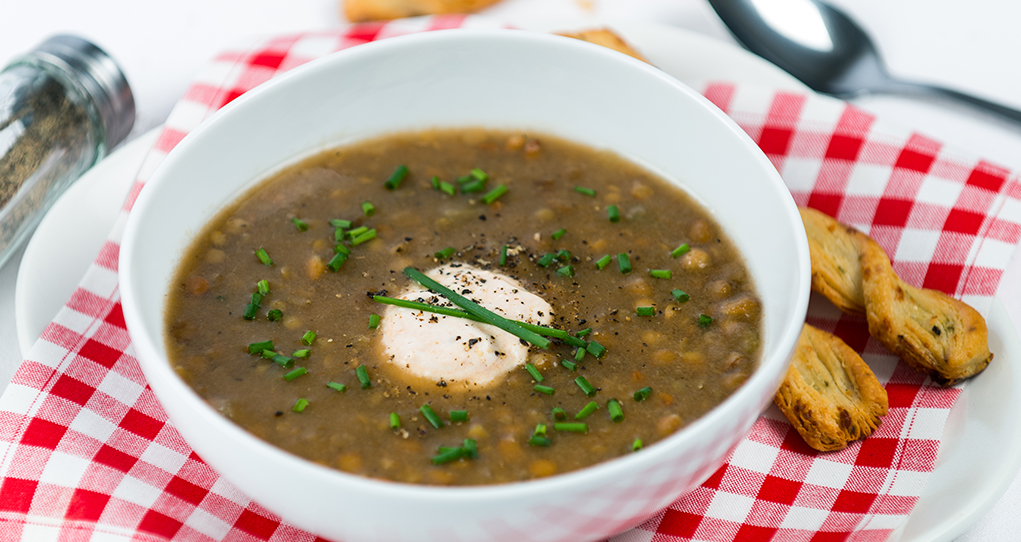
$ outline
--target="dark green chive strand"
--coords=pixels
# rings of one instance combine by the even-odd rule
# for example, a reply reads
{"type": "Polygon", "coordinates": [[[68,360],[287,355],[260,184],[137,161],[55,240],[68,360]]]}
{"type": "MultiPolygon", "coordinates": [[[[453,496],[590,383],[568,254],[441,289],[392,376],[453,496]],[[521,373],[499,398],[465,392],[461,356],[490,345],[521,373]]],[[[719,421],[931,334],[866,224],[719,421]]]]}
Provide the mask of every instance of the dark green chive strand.
{"type": "Polygon", "coordinates": [[[317,337],[317,334],[311,330],[307,330],[300,339],[302,343],[310,346],[314,342],[317,337]]]}
{"type": "Polygon", "coordinates": [[[347,386],[333,381],[330,381],[325,385],[329,388],[342,393],[346,392],[347,386]]]}
{"type": "Polygon", "coordinates": [[[698,316],[697,323],[699,327],[703,328],[707,328],[711,325],[713,321],[712,317],[703,313],[698,316]]]}
{"type": "Polygon", "coordinates": [[[610,399],[607,404],[608,411],[612,421],[615,423],[621,423],[624,419],[624,415],[622,407],[617,399],[610,399]]]}
{"type": "Polygon", "coordinates": [[[596,401],[591,401],[582,408],[575,416],[575,420],[580,420],[584,419],[596,411],[600,407],[596,401]]]}
{"type": "Polygon", "coordinates": [[[615,205],[608,205],[607,208],[607,213],[609,221],[615,223],[620,222],[621,218],[618,207],[615,205]]]}
{"type": "Polygon", "coordinates": [[[333,257],[328,263],[327,268],[336,273],[344,263],[348,257],[348,255],[342,252],[337,252],[333,257]]]}
{"type": "Polygon", "coordinates": [[[555,259],[555,255],[552,253],[545,253],[540,259],[536,261],[536,264],[540,266],[545,268],[549,266],[555,259]]]}
{"type": "Polygon", "coordinates": [[[580,433],[584,434],[588,434],[588,426],[586,423],[574,422],[556,422],[553,427],[556,431],[580,433]]]}
{"type": "Polygon", "coordinates": [[[558,240],[562,238],[566,233],[567,229],[562,228],[551,234],[552,239],[554,240],[558,240]]]}
{"type": "Polygon", "coordinates": [[[399,165],[386,181],[384,183],[384,187],[388,190],[395,190],[405,178],[408,174],[408,168],[404,165],[399,165]]]}
{"type": "Polygon", "coordinates": [[[636,314],[640,316],[655,316],[655,308],[650,306],[644,306],[642,307],[636,307],[636,314]]]}
{"type": "Polygon", "coordinates": [[[680,303],[685,303],[690,300],[690,295],[682,290],[678,289],[674,289],[671,293],[674,298],[680,303]]]}
{"type": "Polygon", "coordinates": [[[671,252],[671,257],[675,258],[679,257],[690,251],[690,247],[686,242],[676,248],[671,252]]]}
{"type": "Polygon", "coordinates": [[[612,257],[609,255],[605,255],[596,262],[597,269],[601,270],[607,266],[612,260],[612,257]]]}
{"type": "Polygon", "coordinates": [[[437,429],[440,429],[444,427],[444,423],[443,422],[431,407],[430,405],[424,403],[419,409],[420,411],[433,427],[437,429]]]}
{"type": "Polygon", "coordinates": [[[653,278],[666,279],[672,279],[672,272],[669,270],[655,269],[657,270],[650,270],[649,273],[653,278]]]}
{"type": "Polygon", "coordinates": [[[282,311],[278,309],[270,309],[267,314],[267,319],[274,322],[282,319],[283,315],[282,311]]]}
{"type": "Polygon", "coordinates": [[[645,387],[640,389],[635,392],[633,396],[635,401],[640,402],[645,400],[651,395],[652,391],[652,387],[645,387]]]}
{"type": "Polygon", "coordinates": [[[292,409],[293,412],[300,413],[304,411],[309,404],[308,400],[303,398],[299,398],[296,402],[292,409]]]}
{"type": "Polygon", "coordinates": [[[360,383],[362,389],[367,389],[372,386],[371,380],[368,374],[367,369],[364,365],[359,365],[356,369],[356,375],[360,383]]]}
{"type": "Polygon", "coordinates": [[[296,217],[290,219],[298,231],[303,232],[307,231],[309,227],[307,223],[303,221],[296,217]]]}
{"type": "Polygon", "coordinates": [[[551,387],[539,384],[534,385],[534,390],[538,392],[552,397],[555,393],[555,389],[551,387]]]}
{"type": "Polygon", "coordinates": [[[390,429],[395,430],[401,428],[401,421],[399,415],[392,411],[389,415],[389,425],[390,429]]]}
{"type": "Polygon", "coordinates": [[[482,197],[481,199],[483,203],[488,205],[493,203],[506,193],[508,192],[508,187],[504,184],[500,184],[482,197]]]}
{"type": "Polygon", "coordinates": [[[366,217],[370,217],[375,214],[376,210],[373,204],[368,201],[364,201],[361,205],[363,212],[366,217]]]}
{"type": "Polygon", "coordinates": [[[453,410],[449,412],[450,422],[459,422],[461,423],[469,421],[469,416],[467,410],[453,410]]]}
{"type": "Polygon", "coordinates": [[[265,350],[273,350],[274,346],[272,340],[266,340],[268,341],[257,342],[249,344],[248,348],[249,354],[261,354],[265,350]]]}
{"type": "Polygon", "coordinates": [[[255,253],[257,257],[264,265],[269,266],[273,266],[273,261],[269,256],[266,250],[261,246],[255,253]]]}
{"type": "Polygon", "coordinates": [[[580,186],[575,186],[574,189],[577,192],[590,197],[595,197],[597,193],[594,189],[589,188],[580,186]]]}
{"type": "Polygon", "coordinates": [[[617,257],[620,271],[623,274],[627,274],[631,272],[632,268],[629,257],[626,253],[619,253],[617,257]]]}
{"type": "Polygon", "coordinates": [[[292,381],[300,376],[307,374],[307,369],[303,367],[298,367],[282,376],[288,382],[292,381]]]}
{"type": "Polygon", "coordinates": [[[448,258],[452,256],[456,253],[456,249],[452,247],[448,247],[434,253],[434,257],[438,260],[442,260],[448,258]]]}
{"type": "Polygon", "coordinates": [[[372,314],[369,316],[368,329],[376,329],[380,326],[381,317],[376,314],[372,314]]]}
{"type": "Polygon", "coordinates": [[[544,378],[542,375],[534,365],[530,363],[526,363],[525,368],[532,377],[536,382],[543,382],[544,378]]]}
{"type": "Polygon", "coordinates": [[[580,376],[575,379],[575,382],[587,397],[592,397],[596,395],[597,391],[587,380],[584,376],[580,376]]]}

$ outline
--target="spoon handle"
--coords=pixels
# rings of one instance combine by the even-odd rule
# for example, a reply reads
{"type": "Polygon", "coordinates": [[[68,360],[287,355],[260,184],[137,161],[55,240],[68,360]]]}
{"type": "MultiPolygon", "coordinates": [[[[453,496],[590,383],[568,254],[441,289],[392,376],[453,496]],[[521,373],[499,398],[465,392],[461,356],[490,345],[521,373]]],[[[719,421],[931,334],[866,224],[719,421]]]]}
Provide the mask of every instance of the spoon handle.
{"type": "Polygon", "coordinates": [[[883,86],[882,91],[907,95],[942,98],[966,104],[974,108],[1008,119],[1017,123],[1021,123],[1021,111],[967,94],[953,90],[937,86],[897,80],[891,80],[888,86],[883,86]]]}

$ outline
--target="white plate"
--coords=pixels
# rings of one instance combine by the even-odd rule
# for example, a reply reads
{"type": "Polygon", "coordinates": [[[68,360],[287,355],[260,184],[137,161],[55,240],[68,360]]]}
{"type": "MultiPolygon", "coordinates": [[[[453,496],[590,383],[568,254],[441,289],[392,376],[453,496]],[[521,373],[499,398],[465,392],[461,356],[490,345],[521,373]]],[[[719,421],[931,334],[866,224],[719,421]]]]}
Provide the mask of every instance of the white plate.
{"type": "MultiPolygon", "coordinates": [[[[1021,357],[1021,342],[1002,304],[996,300],[989,315],[990,347],[997,357],[990,367],[964,390],[950,413],[935,471],[907,523],[890,538],[913,542],[948,541],[960,534],[991,508],[1011,483],[1021,465],[1021,417],[1014,415],[1021,410],[1021,371],[1012,365],[1021,357]]],[[[43,220],[27,248],[20,266],[16,294],[16,319],[21,353],[27,357],[28,350],[77,287],[79,280],[104,243],[140,164],[157,136],[157,129],[137,138],[95,167],[62,196],[43,220]]],[[[735,46],[673,27],[635,22],[611,24],[660,68],[683,81],[693,83],[713,79],[730,80],[804,91],[806,87],[779,69],[735,46]]],[[[541,30],[562,29],[573,25],[527,22],[518,26],[541,30]]]]}

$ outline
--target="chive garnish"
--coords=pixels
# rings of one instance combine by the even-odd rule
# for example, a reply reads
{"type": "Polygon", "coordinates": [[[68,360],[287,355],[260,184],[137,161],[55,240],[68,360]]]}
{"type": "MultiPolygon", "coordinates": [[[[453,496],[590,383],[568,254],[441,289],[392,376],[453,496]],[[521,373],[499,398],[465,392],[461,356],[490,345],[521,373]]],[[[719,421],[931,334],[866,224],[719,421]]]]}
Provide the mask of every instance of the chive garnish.
{"type": "Polygon", "coordinates": [[[345,233],[344,229],[342,228],[336,227],[334,233],[334,238],[335,242],[339,243],[344,239],[346,234],[345,233]]]}
{"type": "Polygon", "coordinates": [[[317,336],[317,334],[311,330],[307,330],[301,338],[301,343],[311,346],[315,340],[317,336]]]}
{"type": "Polygon", "coordinates": [[[544,378],[542,375],[534,365],[530,363],[526,363],[525,368],[533,378],[537,382],[543,382],[544,378]]]}
{"type": "Polygon", "coordinates": [[[398,414],[392,411],[389,415],[389,427],[393,430],[400,429],[401,425],[400,418],[398,414]]]}
{"type": "Polygon", "coordinates": [[[462,193],[471,193],[480,192],[485,189],[485,181],[477,179],[475,179],[462,185],[461,188],[462,193]]]}
{"type": "Polygon", "coordinates": [[[535,447],[548,447],[552,444],[552,440],[547,437],[533,435],[528,441],[528,445],[535,447]]]}
{"type": "Polygon", "coordinates": [[[562,262],[568,262],[571,258],[571,252],[565,249],[559,249],[555,255],[558,260],[562,262]]]}
{"type": "Polygon", "coordinates": [[[308,357],[310,353],[310,349],[300,349],[293,352],[292,356],[296,358],[306,358],[308,357]]]}
{"type": "Polygon", "coordinates": [[[387,190],[395,190],[408,174],[408,168],[404,165],[399,165],[391,175],[384,183],[384,185],[387,190]]]}
{"type": "Polygon", "coordinates": [[[591,333],[592,329],[591,328],[587,328],[577,332],[575,335],[580,338],[585,336],[591,333]]]}
{"type": "Polygon", "coordinates": [[[636,314],[640,316],[655,316],[655,308],[650,306],[644,306],[642,307],[636,307],[636,314]]]}
{"type": "Polygon", "coordinates": [[[575,351],[574,356],[575,362],[579,362],[583,360],[586,352],[587,346],[586,344],[586,347],[580,347],[575,351]]]}
{"type": "Polygon", "coordinates": [[[451,302],[472,315],[482,319],[486,323],[500,328],[528,342],[541,348],[548,348],[550,341],[535,332],[528,329],[511,320],[509,320],[490,311],[445,287],[412,267],[407,267],[403,271],[409,278],[442,295],[451,302]]]}
{"type": "Polygon", "coordinates": [[[347,386],[333,381],[330,381],[325,385],[329,388],[342,393],[346,392],[347,386]]]}
{"type": "Polygon", "coordinates": [[[597,410],[600,407],[596,401],[591,401],[576,414],[575,417],[576,420],[581,420],[587,417],[597,410]]]}
{"type": "Polygon", "coordinates": [[[482,181],[486,181],[490,178],[484,171],[479,168],[473,168],[470,173],[474,177],[478,180],[482,181]]]}
{"type": "Polygon", "coordinates": [[[582,433],[588,433],[588,427],[586,423],[574,422],[558,422],[554,424],[554,430],[559,431],[582,433]]]}
{"type": "Polygon", "coordinates": [[[652,388],[648,386],[636,391],[633,396],[635,401],[638,402],[644,401],[646,399],[650,396],[652,392],[652,388]]]}
{"type": "Polygon", "coordinates": [[[508,189],[505,184],[500,184],[487,193],[481,198],[482,202],[488,205],[493,203],[508,191],[508,189]]]}
{"type": "Polygon", "coordinates": [[[349,256],[352,252],[346,246],[341,243],[337,243],[334,248],[335,253],[344,254],[342,255],[349,256]]]}
{"type": "Polygon", "coordinates": [[[448,258],[456,253],[456,249],[452,247],[448,247],[434,253],[434,257],[438,260],[440,260],[448,258]]]}
{"type": "Polygon", "coordinates": [[[704,328],[708,328],[711,324],[713,322],[713,318],[703,313],[698,316],[697,322],[700,327],[704,328]]]}
{"type": "Polygon", "coordinates": [[[632,268],[628,255],[625,253],[619,253],[617,257],[620,271],[623,274],[627,274],[631,272],[632,268]]]}
{"type": "Polygon", "coordinates": [[[579,186],[575,186],[574,189],[576,192],[592,197],[596,196],[596,191],[590,188],[579,186]]]}
{"type": "Polygon", "coordinates": [[[274,348],[272,340],[265,341],[252,343],[248,345],[248,350],[250,354],[261,354],[265,350],[271,350],[274,348]]]}
{"type": "Polygon", "coordinates": [[[282,310],[277,309],[272,309],[267,312],[267,317],[269,321],[276,321],[280,320],[283,316],[282,310]]]}
{"type": "Polygon", "coordinates": [[[671,270],[655,269],[657,270],[650,270],[649,273],[653,278],[668,279],[672,279],[672,274],[671,270]]]}
{"type": "Polygon", "coordinates": [[[251,296],[251,304],[257,306],[255,307],[260,307],[263,296],[259,293],[258,292],[254,292],[251,296]]]}
{"type": "Polygon", "coordinates": [[[453,197],[456,193],[456,187],[452,184],[445,181],[439,181],[439,187],[441,191],[453,197]]]}
{"type": "Polygon", "coordinates": [[[606,352],[606,348],[597,342],[595,341],[590,341],[586,347],[587,351],[597,358],[601,358],[606,352]]]}
{"type": "Polygon", "coordinates": [[[377,329],[380,323],[381,319],[380,315],[374,314],[370,314],[368,324],[369,329],[377,329]]]}
{"type": "Polygon", "coordinates": [[[632,445],[632,451],[635,452],[639,451],[643,448],[643,444],[642,439],[638,438],[636,438],[632,445]]]}
{"type": "Polygon", "coordinates": [[[299,398],[296,402],[292,409],[293,412],[300,413],[304,411],[309,404],[308,400],[303,398],[299,398]]]}
{"type": "Polygon", "coordinates": [[[621,218],[620,216],[618,207],[615,205],[609,205],[607,208],[607,212],[609,221],[615,223],[620,222],[621,218]]]}
{"type": "Polygon", "coordinates": [[[607,406],[611,419],[615,423],[619,423],[624,420],[624,415],[622,407],[617,399],[612,398],[608,401],[607,406]]]}
{"type": "Polygon", "coordinates": [[[297,229],[299,231],[303,232],[308,230],[308,224],[296,217],[290,219],[297,229]]]}
{"type": "Polygon", "coordinates": [[[273,262],[264,248],[260,247],[255,253],[258,258],[264,265],[268,266],[272,266],[273,262]]]}
{"type": "Polygon", "coordinates": [[[463,448],[447,448],[445,449],[441,449],[441,452],[432,458],[431,460],[434,465],[444,464],[461,458],[464,456],[464,452],[463,448]]]}
{"type": "Polygon", "coordinates": [[[567,415],[563,408],[559,407],[554,407],[552,410],[552,415],[555,420],[563,420],[567,419],[567,415]]]}
{"type": "Polygon", "coordinates": [[[250,303],[246,305],[246,308],[242,316],[246,320],[250,321],[254,319],[259,307],[254,304],[250,303]]]}
{"type": "Polygon", "coordinates": [[[683,291],[679,289],[674,289],[671,293],[676,300],[681,303],[684,303],[690,300],[690,295],[683,291]]]}
{"type": "Polygon", "coordinates": [[[580,376],[575,379],[575,382],[583,392],[587,396],[591,397],[595,396],[597,391],[587,380],[584,376],[580,376]]]}
{"type": "Polygon", "coordinates": [[[465,422],[469,421],[469,416],[467,410],[451,410],[449,414],[451,422],[465,422]]]}
{"type": "Polygon", "coordinates": [[[470,175],[466,175],[459,177],[457,177],[456,180],[457,184],[462,185],[475,179],[474,178],[473,176],[469,174],[470,175]]]}
{"type": "Polygon", "coordinates": [[[556,256],[552,253],[545,253],[540,259],[536,261],[536,264],[542,267],[548,267],[554,260],[556,256]]]}
{"type": "Polygon", "coordinates": [[[555,393],[555,389],[551,387],[539,384],[534,385],[534,390],[549,396],[553,396],[555,393]]]}
{"type": "Polygon", "coordinates": [[[272,361],[285,368],[290,368],[293,366],[294,360],[291,358],[275,352],[271,359],[272,361]]]}
{"type": "Polygon", "coordinates": [[[356,375],[360,383],[362,389],[366,389],[372,386],[371,380],[367,372],[367,368],[363,365],[359,365],[356,369],[356,375]]]}
{"type": "Polygon", "coordinates": [[[260,353],[264,358],[268,359],[272,359],[277,354],[274,350],[267,348],[263,349],[260,353]]]}
{"type": "Polygon", "coordinates": [[[686,242],[676,248],[671,252],[671,257],[676,258],[690,251],[690,247],[686,242]]]}
{"type": "Polygon", "coordinates": [[[499,263],[500,266],[505,266],[507,262],[507,253],[508,247],[507,245],[503,245],[500,252],[499,263]]]}
{"type": "Polygon", "coordinates": [[[596,265],[599,270],[601,270],[612,261],[612,257],[609,255],[605,255],[597,261],[596,265]]]}
{"type": "Polygon", "coordinates": [[[360,226],[360,227],[352,229],[348,231],[344,234],[349,240],[370,230],[367,226],[360,226]]]}
{"type": "Polygon", "coordinates": [[[566,277],[575,277],[575,270],[573,265],[567,265],[561,267],[557,269],[556,274],[566,277]]]}
{"type": "Polygon", "coordinates": [[[440,187],[440,181],[438,177],[439,176],[433,176],[431,179],[431,184],[433,188],[438,190],[440,187]]]}
{"type": "Polygon", "coordinates": [[[569,360],[563,359],[560,361],[561,365],[568,369],[572,371],[576,371],[577,364],[574,362],[569,360]]]}
{"type": "Polygon", "coordinates": [[[430,423],[434,428],[439,429],[445,426],[443,422],[431,407],[430,405],[424,403],[419,409],[422,414],[430,423]]]}
{"type": "Polygon", "coordinates": [[[352,246],[356,246],[375,238],[377,233],[376,229],[371,229],[367,231],[362,233],[356,236],[351,239],[352,246]]]}
{"type": "Polygon", "coordinates": [[[563,237],[566,233],[566,229],[562,228],[551,234],[552,239],[554,240],[558,240],[563,237]]]}
{"type": "Polygon", "coordinates": [[[462,449],[466,457],[473,458],[477,458],[478,454],[476,441],[473,439],[463,439],[462,449]]]}
{"type": "Polygon", "coordinates": [[[327,264],[327,268],[334,272],[337,272],[349,256],[343,252],[337,252],[331,259],[327,264]]]}
{"type": "Polygon", "coordinates": [[[263,296],[268,295],[270,292],[269,285],[268,281],[264,280],[260,280],[257,284],[257,288],[259,293],[263,296]]]}
{"type": "Polygon", "coordinates": [[[577,347],[584,347],[588,344],[584,340],[580,339],[565,332],[565,335],[562,337],[558,337],[566,344],[570,346],[577,347]]]}
{"type": "Polygon", "coordinates": [[[288,382],[292,381],[298,377],[307,374],[307,369],[303,367],[298,367],[293,370],[285,374],[283,377],[288,382]]]}
{"type": "Polygon", "coordinates": [[[366,217],[370,217],[374,215],[376,210],[373,204],[368,201],[364,201],[361,205],[363,212],[366,217]]]}
{"type": "Polygon", "coordinates": [[[344,229],[348,229],[352,227],[352,222],[347,220],[337,219],[331,219],[329,222],[330,225],[336,228],[344,229]]]}

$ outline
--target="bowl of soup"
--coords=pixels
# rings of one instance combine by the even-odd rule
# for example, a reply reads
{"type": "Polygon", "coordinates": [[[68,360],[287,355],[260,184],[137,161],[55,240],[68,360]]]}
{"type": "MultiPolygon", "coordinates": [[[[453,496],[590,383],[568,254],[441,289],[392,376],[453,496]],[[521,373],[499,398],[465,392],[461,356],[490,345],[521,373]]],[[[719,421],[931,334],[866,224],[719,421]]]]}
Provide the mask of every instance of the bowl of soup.
{"type": "Polygon", "coordinates": [[[578,40],[527,32],[455,30],[401,37],[359,46],[298,68],[236,99],[180,142],[150,179],[133,208],[121,250],[120,277],[125,317],[143,372],[171,420],[200,457],[251,498],[296,526],[335,540],[598,540],[636,525],[700,484],[716,469],[768,404],[787,368],[807,307],[810,274],[807,243],[794,202],[771,164],[738,126],[698,94],[650,65],[578,40]]]}

